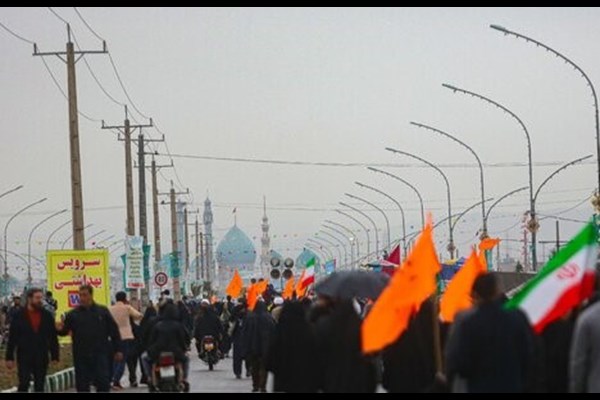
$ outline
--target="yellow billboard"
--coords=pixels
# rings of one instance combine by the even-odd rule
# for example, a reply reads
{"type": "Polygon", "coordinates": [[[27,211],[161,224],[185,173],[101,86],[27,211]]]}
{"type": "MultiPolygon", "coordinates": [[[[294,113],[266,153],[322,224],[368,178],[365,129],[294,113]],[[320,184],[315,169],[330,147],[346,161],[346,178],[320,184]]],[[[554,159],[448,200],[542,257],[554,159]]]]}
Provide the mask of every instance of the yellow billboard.
{"type": "Polygon", "coordinates": [[[93,295],[95,302],[106,306],[110,305],[110,294],[109,253],[107,249],[94,249],[92,250],[51,250],[47,252],[47,276],[48,288],[52,293],[58,304],[56,315],[57,321],[66,313],[79,305],[79,297],[78,290],[81,285],[91,285],[94,290],[93,295]]]}

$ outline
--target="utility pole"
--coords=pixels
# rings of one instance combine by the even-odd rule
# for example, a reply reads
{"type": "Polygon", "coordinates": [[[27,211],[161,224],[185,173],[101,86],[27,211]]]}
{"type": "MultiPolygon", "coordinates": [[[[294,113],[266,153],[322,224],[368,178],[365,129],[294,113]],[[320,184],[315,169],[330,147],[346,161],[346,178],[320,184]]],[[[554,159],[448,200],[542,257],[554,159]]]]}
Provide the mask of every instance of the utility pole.
{"type": "MultiPolygon", "coordinates": [[[[188,231],[189,227],[194,226],[196,239],[195,251],[196,269],[195,280],[199,282],[198,271],[198,249],[199,245],[198,232],[198,220],[196,216],[196,223],[188,223],[188,216],[191,214],[199,214],[199,210],[187,210],[187,203],[184,212],[184,232],[185,236],[184,247],[186,255],[186,271],[185,275],[187,280],[191,278],[189,271],[191,266],[189,252],[189,240],[190,236],[188,231]]],[[[191,289],[191,283],[190,285],[190,291],[191,289]]]]}
{"type": "Polygon", "coordinates": [[[76,250],[85,250],[83,202],[82,195],[81,160],[80,154],[79,133],[76,76],[76,70],[75,65],[77,61],[87,54],[103,54],[107,53],[105,41],[102,50],[79,50],[75,51],[73,42],[71,40],[71,34],[70,25],[67,23],[67,30],[68,40],[66,44],[66,51],[62,52],[39,52],[35,42],[33,56],[56,56],[67,64],[68,101],[69,125],[70,159],[71,179],[72,216],[73,248],[76,250]]]}
{"type": "MultiPolygon", "coordinates": [[[[189,194],[189,189],[185,192],[176,192],[173,185],[173,181],[171,181],[171,190],[167,193],[158,193],[161,195],[169,195],[169,201],[171,217],[171,236],[172,252],[171,256],[172,258],[173,285],[174,299],[177,301],[181,299],[180,276],[178,244],[177,229],[176,195],[189,194]]],[[[167,204],[165,201],[163,204],[167,204]]]]}
{"type": "Polygon", "coordinates": [[[159,204],[158,199],[158,193],[157,174],[159,169],[173,167],[173,162],[169,165],[157,165],[153,155],[151,164],[152,186],[153,215],[154,246],[155,254],[155,272],[159,271],[158,270],[158,266],[162,257],[161,253],[160,230],[159,204]]]}
{"type": "Polygon", "coordinates": [[[196,264],[195,277],[197,282],[198,282],[202,279],[201,273],[201,269],[200,246],[200,237],[198,216],[196,216],[195,225],[195,254],[196,264]]]}
{"type": "Polygon", "coordinates": [[[132,132],[136,130],[153,126],[151,119],[149,124],[131,125],[128,116],[127,106],[125,106],[125,119],[123,125],[119,125],[107,126],[103,120],[101,129],[117,130],[123,137],[122,139],[120,134],[118,140],[125,142],[125,164],[126,186],[126,195],[127,217],[126,233],[130,236],[135,236],[134,211],[133,174],[133,166],[131,150],[131,138],[132,132]]]}
{"type": "MultiPolygon", "coordinates": [[[[127,106],[124,107],[125,115],[124,125],[120,125],[106,126],[103,119],[101,129],[117,130],[123,137],[122,139],[119,134],[118,141],[124,141],[125,146],[125,158],[126,204],[126,234],[129,236],[135,236],[135,226],[133,180],[133,166],[131,150],[131,145],[132,141],[131,136],[133,131],[144,128],[153,126],[151,118],[149,124],[145,124],[131,125],[128,115],[128,111],[127,106]]],[[[137,300],[138,296],[137,290],[133,290],[130,294],[132,300],[137,300]]]]}
{"type": "Polygon", "coordinates": [[[200,239],[199,237],[200,253],[200,262],[199,266],[200,270],[201,278],[203,280],[203,284],[204,286],[204,281],[208,279],[207,274],[205,268],[206,262],[205,258],[204,241],[203,233],[201,232],[199,233],[200,239]]]}
{"type": "MultiPolygon", "coordinates": [[[[145,143],[152,142],[160,142],[164,141],[164,137],[160,139],[145,139],[140,128],[140,133],[137,140],[138,148],[138,155],[139,203],[139,233],[143,238],[143,245],[147,246],[148,242],[147,223],[147,213],[146,192],[145,171],[146,167],[145,162],[145,143]]],[[[151,282],[148,263],[149,257],[144,257],[143,273],[144,279],[144,287],[141,291],[143,304],[148,304],[149,298],[149,290],[151,282]]],[[[150,124],[152,125],[152,120],[150,120],[150,124]]]]}

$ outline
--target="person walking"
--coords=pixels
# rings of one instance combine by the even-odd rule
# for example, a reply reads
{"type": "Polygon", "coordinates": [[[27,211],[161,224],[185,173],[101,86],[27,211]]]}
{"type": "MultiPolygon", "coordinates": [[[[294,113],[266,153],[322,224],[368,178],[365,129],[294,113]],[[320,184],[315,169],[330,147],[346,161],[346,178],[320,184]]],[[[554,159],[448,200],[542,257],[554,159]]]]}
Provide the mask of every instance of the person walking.
{"type": "Polygon", "coordinates": [[[570,354],[569,379],[569,391],[572,393],[600,393],[600,302],[596,302],[583,311],[576,322],[573,337],[570,354]]]}
{"type": "Polygon", "coordinates": [[[362,321],[353,300],[341,300],[337,302],[326,301],[317,307],[321,309],[314,322],[317,345],[314,353],[316,374],[319,378],[318,388],[326,393],[374,393],[376,389],[376,371],[372,360],[363,355],[361,351],[361,325],[362,321]]]}
{"type": "Polygon", "coordinates": [[[7,369],[13,369],[15,362],[15,351],[19,379],[18,392],[28,392],[31,377],[33,376],[34,392],[44,392],[45,381],[49,360],[55,363],[59,361],[59,350],[57,334],[53,317],[51,313],[43,308],[43,291],[38,288],[32,288],[27,291],[27,307],[14,315],[10,327],[5,359],[7,369]]]}
{"type": "Polygon", "coordinates": [[[266,366],[268,355],[269,346],[275,329],[275,322],[267,310],[266,302],[259,300],[256,304],[254,309],[247,317],[244,329],[244,348],[246,352],[246,356],[249,362],[251,371],[253,388],[251,392],[266,392],[267,375],[266,366]]]}
{"type": "Polygon", "coordinates": [[[238,304],[235,305],[232,312],[228,334],[231,338],[233,350],[233,371],[236,379],[241,379],[242,375],[242,364],[246,364],[246,377],[250,377],[250,370],[244,346],[243,333],[247,314],[246,301],[243,297],[238,300],[238,304]]]}
{"type": "Polygon", "coordinates": [[[133,307],[127,303],[127,296],[125,292],[121,291],[116,294],[116,303],[110,307],[110,312],[118,327],[121,340],[121,350],[123,354],[123,360],[115,361],[113,365],[112,386],[113,390],[122,390],[123,388],[120,382],[125,370],[125,367],[129,356],[135,352],[135,339],[132,326],[131,321],[138,322],[142,319],[143,315],[133,307]]]}
{"type": "Polygon", "coordinates": [[[314,365],[314,358],[316,351],[316,339],[312,328],[307,319],[305,307],[298,301],[291,301],[284,304],[280,309],[279,318],[270,347],[267,369],[274,373],[273,392],[298,393],[317,393],[318,379],[314,365]]]}
{"type": "Polygon", "coordinates": [[[497,276],[493,272],[478,276],[473,285],[474,308],[468,311],[461,319],[458,329],[450,333],[449,344],[453,349],[447,353],[448,374],[459,379],[464,379],[466,391],[470,393],[521,393],[529,390],[531,383],[531,373],[533,369],[533,333],[524,315],[518,310],[504,310],[497,276]]]}
{"type": "Polygon", "coordinates": [[[93,297],[93,288],[89,285],[82,285],[79,289],[79,306],[67,313],[64,320],[57,323],[58,335],[65,336],[71,333],[72,339],[73,357],[75,372],[75,382],[77,392],[90,392],[90,387],[93,383],[97,392],[110,392],[110,367],[108,355],[115,349],[114,360],[118,362],[123,360],[123,354],[121,350],[121,340],[118,325],[107,308],[94,302],[93,297]]]}

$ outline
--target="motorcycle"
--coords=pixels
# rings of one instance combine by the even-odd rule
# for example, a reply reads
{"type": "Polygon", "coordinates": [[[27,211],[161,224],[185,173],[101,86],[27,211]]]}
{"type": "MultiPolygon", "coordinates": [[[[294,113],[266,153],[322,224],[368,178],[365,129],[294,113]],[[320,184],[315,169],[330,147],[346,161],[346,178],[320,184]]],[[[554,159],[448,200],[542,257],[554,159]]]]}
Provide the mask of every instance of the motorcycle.
{"type": "Polygon", "coordinates": [[[206,363],[207,363],[210,371],[214,370],[214,365],[217,364],[221,357],[219,349],[216,341],[214,337],[208,335],[203,337],[199,346],[198,345],[198,350],[199,358],[206,363]]]}
{"type": "Polygon", "coordinates": [[[169,352],[162,352],[152,367],[152,374],[151,379],[152,385],[148,385],[151,392],[185,392],[188,390],[187,386],[183,380],[183,367],[181,363],[176,361],[173,353],[169,352]]]}

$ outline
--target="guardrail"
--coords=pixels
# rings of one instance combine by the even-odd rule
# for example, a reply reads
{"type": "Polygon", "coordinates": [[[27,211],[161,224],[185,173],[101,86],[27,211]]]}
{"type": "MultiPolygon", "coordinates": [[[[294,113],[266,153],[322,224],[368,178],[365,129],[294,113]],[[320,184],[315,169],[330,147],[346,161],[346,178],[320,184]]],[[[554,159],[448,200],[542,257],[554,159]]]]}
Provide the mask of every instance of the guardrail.
{"type": "MultiPolygon", "coordinates": [[[[45,386],[44,390],[48,393],[57,392],[63,392],[74,387],[75,385],[75,373],[74,368],[71,367],[60,371],[46,377],[45,386]]],[[[0,392],[1,393],[13,393],[17,392],[17,387],[13,387],[13,388],[6,390],[0,392]]],[[[33,383],[31,383],[29,388],[29,392],[33,392],[33,383]]]]}

